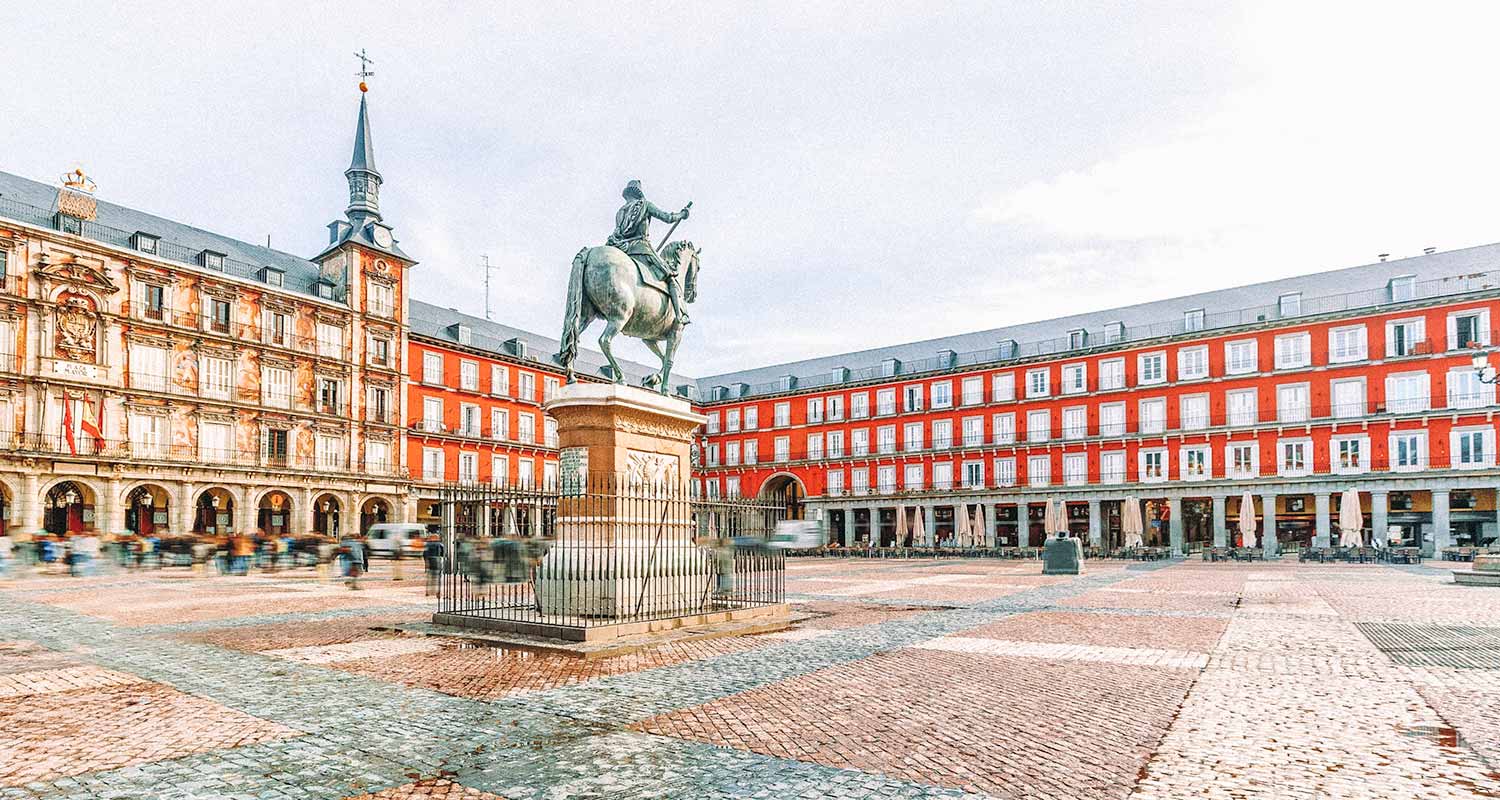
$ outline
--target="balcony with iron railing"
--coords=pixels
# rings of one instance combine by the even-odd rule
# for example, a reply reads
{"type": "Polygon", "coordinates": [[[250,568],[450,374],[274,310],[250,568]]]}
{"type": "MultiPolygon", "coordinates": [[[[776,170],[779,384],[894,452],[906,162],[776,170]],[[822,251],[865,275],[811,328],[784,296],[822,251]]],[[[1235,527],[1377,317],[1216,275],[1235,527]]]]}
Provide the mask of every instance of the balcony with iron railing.
{"type": "Polygon", "coordinates": [[[1207,315],[1199,325],[1190,326],[1184,318],[1124,327],[1116,331],[1103,330],[1085,331],[1082,338],[1068,335],[1027,342],[1006,343],[986,349],[837,371],[797,377],[790,386],[781,380],[751,385],[735,396],[709,397],[707,403],[729,402],[754,397],[892,379],[1056,356],[1080,356],[1114,350],[1138,343],[1187,335],[1206,336],[1232,329],[1257,325],[1288,324],[1356,310],[1377,313],[1408,304],[1467,294],[1500,290],[1500,269],[1415,282],[1408,294],[1393,300],[1389,286],[1315,297],[1302,297],[1298,313],[1282,315],[1276,303],[1252,306],[1207,315]]]}
{"type": "MultiPolygon", "coordinates": [[[[302,456],[263,450],[224,449],[130,440],[95,439],[83,434],[74,436],[71,445],[65,435],[7,431],[0,431],[0,453],[81,457],[152,462],[192,463],[257,468],[282,468],[317,471],[350,471],[348,456],[342,452],[302,456]]],[[[388,465],[387,471],[374,473],[389,477],[404,477],[405,469],[400,465],[388,465]]],[[[369,464],[356,471],[369,472],[369,464]]]]}
{"type": "MultiPolygon", "coordinates": [[[[233,322],[227,323],[210,315],[175,311],[158,307],[140,307],[132,301],[123,301],[122,314],[129,318],[183,330],[210,334],[234,340],[242,344],[255,344],[292,351],[296,353],[345,362],[351,361],[351,348],[347,341],[334,341],[284,332],[277,333],[255,323],[233,322]]],[[[394,368],[389,359],[387,364],[371,364],[386,369],[394,368]]]]}

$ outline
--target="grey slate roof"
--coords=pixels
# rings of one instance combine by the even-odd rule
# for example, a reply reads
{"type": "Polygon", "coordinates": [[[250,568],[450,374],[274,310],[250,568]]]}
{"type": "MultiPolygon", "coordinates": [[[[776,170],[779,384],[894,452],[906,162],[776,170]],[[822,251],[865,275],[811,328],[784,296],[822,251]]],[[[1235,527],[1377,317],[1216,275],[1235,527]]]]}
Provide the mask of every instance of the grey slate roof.
{"type": "Polygon", "coordinates": [[[378,174],[373,157],[373,139],[368,119],[366,96],[362,91],[361,96],[350,170],[364,169],[378,174]]]}
{"type": "MultiPolygon", "coordinates": [[[[144,232],[161,239],[164,258],[175,261],[183,260],[169,250],[168,245],[178,245],[184,258],[204,250],[226,254],[225,274],[258,281],[260,267],[271,266],[284,272],[284,289],[313,296],[313,284],[320,274],[317,264],[297,256],[262,246],[251,244],[102,200],[97,200],[96,224],[87,227],[88,238],[131,249],[130,237],[137,232],[144,232]]],[[[9,173],[0,172],[0,216],[46,227],[52,227],[52,215],[57,205],[58,188],[9,173]]],[[[187,260],[188,267],[215,273],[187,260]]]]}
{"type": "Polygon", "coordinates": [[[1105,326],[1121,321],[1127,328],[1126,341],[1184,333],[1184,313],[1203,308],[1208,330],[1277,319],[1276,305],[1281,294],[1302,293],[1302,315],[1388,303],[1390,279],[1410,275],[1416,276],[1418,298],[1500,286],[1500,243],[1496,243],[1376,263],[1086,313],[903,344],[767,366],[699,378],[699,397],[710,399],[713,386],[729,387],[732,400],[736,383],[750,386],[748,396],[768,394],[783,376],[794,375],[800,388],[841,383],[835,370],[847,367],[858,381],[860,370],[878,370],[885,359],[902,361],[901,374],[937,369],[941,351],[954,351],[953,365],[984,363],[999,360],[1003,341],[1016,341],[1019,356],[1068,352],[1067,336],[1070,330],[1085,329],[1091,343],[1102,342],[1105,326]]]}
{"type": "MultiPolygon", "coordinates": [[[[561,368],[554,356],[560,345],[558,340],[462,313],[455,310],[412,299],[409,305],[410,333],[452,342],[458,341],[451,327],[461,322],[470,329],[470,346],[482,350],[514,356],[510,341],[518,338],[526,342],[530,359],[543,366],[556,370],[561,368]]],[[[580,348],[575,364],[576,371],[581,375],[603,377],[604,355],[595,351],[580,348]]],[[[627,382],[637,386],[646,375],[656,372],[658,368],[622,359],[617,359],[626,373],[627,382]]],[[[674,374],[672,382],[674,395],[680,385],[693,383],[694,379],[674,374]]]]}

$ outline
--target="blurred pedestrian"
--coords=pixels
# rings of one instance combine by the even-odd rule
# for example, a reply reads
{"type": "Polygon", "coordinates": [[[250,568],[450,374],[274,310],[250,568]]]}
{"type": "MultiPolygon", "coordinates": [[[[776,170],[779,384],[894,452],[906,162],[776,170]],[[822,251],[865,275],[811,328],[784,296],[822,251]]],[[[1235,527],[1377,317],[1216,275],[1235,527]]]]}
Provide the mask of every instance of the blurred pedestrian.
{"type": "Polygon", "coordinates": [[[10,566],[12,562],[13,544],[10,536],[5,531],[0,531],[0,578],[4,578],[8,575],[10,566]]]}
{"type": "Polygon", "coordinates": [[[70,543],[71,553],[71,574],[76,577],[82,577],[92,575],[94,570],[94,564],[99,552],[99,540],[93,531],[85,531],[81,534],[73,538],[70,543]]]}
{"type": "Polygon", "coordinates": [[[426,594],[433,595],[438,593],[440,580],[444,565],[446,553],[444,543],[438,538],[429,538],[423,548],[423,554],[426,570],[426,594]]]}
{"type": "Polygon", "coordinates": [[[347,584],[351,590],[359,590],[358,580],[366,569],[364,544],[357,539],[351,538],[344,540],[341,544],[341,554],[345,561],[345,574],[347,578],[347,584]]]}

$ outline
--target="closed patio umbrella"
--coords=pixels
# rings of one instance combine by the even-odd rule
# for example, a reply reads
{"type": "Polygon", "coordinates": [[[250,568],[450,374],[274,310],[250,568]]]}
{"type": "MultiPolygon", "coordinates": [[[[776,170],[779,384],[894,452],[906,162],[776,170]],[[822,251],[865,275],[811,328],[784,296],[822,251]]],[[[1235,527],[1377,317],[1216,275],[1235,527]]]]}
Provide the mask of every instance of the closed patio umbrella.
{"type": "Polygon", "coordinates": [[[967,511],[967,505],[956,508],[955,519],[954,539],[957,546],[962,547],[968,547],[972,546],[972,541],[967,511]]]}
{"type": "Polygon", "coordinates": [[[1339,516],[1340,540],[1340,545],[1346,547],[1358,547],[1363,545],[1363,515],[1360,507],[1359,494],[1357,490],[1351,487],[1344,492],[1341,499],[1339,516]]]}
{"type": "Polygon", "coordinates": [[[977,545],[988,547],[992,545],[991,534],[985,523],[984,510],[984,504],[976,504],[974,507],[973,525],[972,530],[975,536],[977,545]]]}
{"type": "Polygon", "coordinates": [[[1240,507],[1238,527],[1242,538],[1242,547],[1255,547],[1257,542],[1254,502],[1252,494],[1248,490],[1243,493],[1240,503],[1240,507]]]}
{"type": "Polygon", "coordinates": [[[928,533],[925,528],[925,513],[919,508],[915,517],[914,523],[912,527],[912,540],[913,546],[926,546],[928,543],[928,533]]]}
{"type": "Polygon", "coordinates": [[[1061,531],[1067,531],[1061,501],[1056,499],[1047,500],[1044,516],[1044,535],[1050,537],[1061,531]]]}
{"type": "Polygon", "coordinates": [[[1138,547],[1143,545],[1142,531],[1143,525],[1139,502],[1133,495],[1123,500],[1121,512],[1122,535],[1124,547],[1138,547]]]}
{"type": "Polygon", "coordinates": [[[896,523],[895,546],[904,546],[908,532],[907,515],[907,508],[903,505],[898,505],[896,509],[896,523]]]}

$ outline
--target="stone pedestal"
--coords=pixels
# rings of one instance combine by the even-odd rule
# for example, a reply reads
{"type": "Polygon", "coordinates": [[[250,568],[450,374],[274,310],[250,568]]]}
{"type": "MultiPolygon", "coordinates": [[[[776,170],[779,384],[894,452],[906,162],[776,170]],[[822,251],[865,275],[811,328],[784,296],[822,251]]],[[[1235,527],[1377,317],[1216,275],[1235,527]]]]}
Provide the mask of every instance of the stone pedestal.
{"type": "Polygon", "coordinates": [[[1473,564],[1472,571],[1454,570],[1454,582],[1462,585],[1481,586],[1500,588],[1500,555],[1477,555],[1473,564]]]}
{"type": "Polygon", "coordinates": [[[1047,540],[1043,553],[1043,575],[1068,574],[1081,574],[1083,558],[1081,542],[1077,537],[1053,537],[1047,540]]]}

